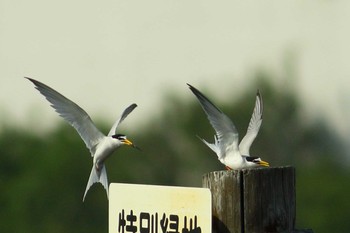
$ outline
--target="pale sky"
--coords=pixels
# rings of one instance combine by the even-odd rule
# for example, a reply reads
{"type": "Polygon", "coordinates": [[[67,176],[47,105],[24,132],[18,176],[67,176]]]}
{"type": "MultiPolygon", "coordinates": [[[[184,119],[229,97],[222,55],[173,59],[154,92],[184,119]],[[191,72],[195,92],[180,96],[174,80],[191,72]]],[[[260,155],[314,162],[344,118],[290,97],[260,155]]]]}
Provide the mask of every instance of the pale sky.
{"type": "MultiPolygon", "coordinates": [[[[324,117],[344,135],[350,135],[350,25],[350,1],[228,1],[193,0],[189,1],[170,0],[93,0],[58,1],[36,0],[26,1],[0,0],[0,101],[1,125],[7,122],[30,127],[44,128],[61,120],[24,76],[35,78],[52,87],[84,108],[93,119],[106,119],[112,123],[126,106],[136,101],[139,106],[128,118],[127,122],[145,124],[160,111],[165,93],[170,90],[184,99],[194,98],[185,85],[190,83],[206,92],[210,98],[228,102],[233,93],[238,95],[252,77],[257,68],[264,68],[276,76],[274,82],[284,85],[284,64],[287,56],[292,53],[298,78],[295,82],[305,109],[310,118],[317,115],[324,117]]],[[[251,87],[254,94],[257,87],[251,87]]]]}

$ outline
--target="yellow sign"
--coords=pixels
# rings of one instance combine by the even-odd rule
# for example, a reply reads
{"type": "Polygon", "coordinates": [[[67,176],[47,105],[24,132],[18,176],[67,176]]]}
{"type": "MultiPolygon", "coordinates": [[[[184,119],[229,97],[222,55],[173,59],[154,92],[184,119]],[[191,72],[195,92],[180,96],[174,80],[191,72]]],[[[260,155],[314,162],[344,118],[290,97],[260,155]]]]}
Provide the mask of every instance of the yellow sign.
{"type": "Polygon", "coordinates": [[[205,188],[194,188],[167,186],[143,185],[112,183],[109,188],[109,233],[203,233],[211,232],[211,223],[212,219],[211,208],[211,197],[210,190],[205,188]]]}

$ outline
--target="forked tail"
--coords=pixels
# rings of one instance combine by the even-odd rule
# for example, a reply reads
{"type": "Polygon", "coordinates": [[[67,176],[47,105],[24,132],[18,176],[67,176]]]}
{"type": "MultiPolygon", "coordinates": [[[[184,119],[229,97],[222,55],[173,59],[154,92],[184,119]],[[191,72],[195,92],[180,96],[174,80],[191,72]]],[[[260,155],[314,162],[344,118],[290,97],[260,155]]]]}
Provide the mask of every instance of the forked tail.
{"type": "Polygon", "coordinates": [[[96,169],[95,165],[93,165],[89,178],[83,198],[83,203],[86,195],[90,187],[95,183],[101,183],[105,189],[107,194],[107,199],[108,197],[108,182],[106,170],[104,163],[100,172],[96,169]]]}

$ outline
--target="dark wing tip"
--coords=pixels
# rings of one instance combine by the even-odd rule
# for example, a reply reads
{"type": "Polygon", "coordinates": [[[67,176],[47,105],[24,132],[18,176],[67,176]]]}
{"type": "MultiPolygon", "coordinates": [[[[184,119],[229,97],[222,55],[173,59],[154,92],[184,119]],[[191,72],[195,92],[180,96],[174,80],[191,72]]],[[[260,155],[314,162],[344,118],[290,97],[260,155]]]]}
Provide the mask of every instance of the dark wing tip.
{"type": "Polygon", "coordinates": [[[222,111],[216,106],[202,93],[196,88],[191,85],[187,83],[187,85],[188,85],[190,89],[193,93],[198,99],[205,111],[207,111],[205,105],[207,104],[202,104],[206,102],[208,103],[219,112],[222,113],[222,111]]]}
{"type": "Polygon", "coordinates": [[[130,107],[132,108],[131,111],[133,111],[138,105],[135,103],[133,103],[133,105],[132,103],[130,107]]]}
{"type": "Polygon", "coordinates": [[[186,83],[192,91],[194,90],[199,91],[197,89],[190,84],[188,83],[186,83]]]}
{"type": "Polygon", "coordinates": [[[259,89],[257,89],[256,96],[260,97],[258,98],[261,99],[262,99],[262,95],[259,89]]]}
{"type": "Polygon", "coordinates": [[[40,91],[41,93],[43,92],[39,89],[42,88],[53,89],[44,84],[39,81],[36,80],[28,77],[23,77],[25,78],[32,82],[34,84],[35,88],[36,89],[40,91]]]}
{"type": "MultiPolygon", "coordinates": [[[[194,94],[199,98],[202,98],[205,96],[197,89],[191,85],[187,83],[187,85],[188,85],[190,89],[193,93],[194,94]]],[[[206,98],[204,98],[204,99],[208,99],[206,98]]]]}
{"type": "Polygon", "coordinates": [[[192,92],[198,97],[201,98],[208,100],[200,91],[193,86],[187,83],[187,84],[192,92]]]}
{"type": "Polygon", "coordinates": [[[46,88],[53,89],[49,87],[43,83],[39,81],[32,78],[27,77],[23,77],[25,78],[32,82],[35,86],[36,90],[37,89],[40,87],[44,87],[46,88]]]}
{"type": "Polygon", "coordinates": [[[24,77],[24,78],[29,80],[30,81],[34,83],[39,82],[36,80],[28,77],[24,77]]]}
{"type": "Polygon", "coordinates": [[[262,119],[263,111],[263,104],[262,95],[259,89],[257,89],[256,97],[259,99],[260,104],[261,108],[260,109],[261,117],[262,119]]]}
{"type": "Polygon", "coordinates": [[[127,107],[124,111],[123,114],[126,112],[127,112],[127,114],[131,113],[138,105],[135,103],[133,103],[127,107]]]}

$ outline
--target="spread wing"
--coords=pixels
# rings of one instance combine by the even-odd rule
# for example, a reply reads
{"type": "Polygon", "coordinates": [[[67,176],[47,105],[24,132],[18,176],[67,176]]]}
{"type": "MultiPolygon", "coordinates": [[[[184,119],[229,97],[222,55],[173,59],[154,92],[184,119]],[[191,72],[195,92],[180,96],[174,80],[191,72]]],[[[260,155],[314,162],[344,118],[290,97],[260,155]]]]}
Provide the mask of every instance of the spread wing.
{"type": "Polygon", "coordinates": [[[229,146],[233,146],[238,148],[238,132],[232,121],[219,109],[206,97],[198,90],[189,84],[187,84],[199,101],[208,118],[210,123],[216,132],[217,139],[217,143],[221,155],[218,157],[225,155],[226,148],[229,146]]]}
{"type": "Polygon", "coordinates": [[[111,136],[115,134],[118,126],[134,109],[138,106],[134,103],[132,104],[124,110],[120,117],[119,117],[113,125],[108,134],[108,136],[111,136]]]}
{"type": "Polygon", "coordinates": [[[254,110],[251,118],[249,124],[246,134],[241,141],[239,145],[239,149],[242,155],[244,155],[249,156],[250,154],[249,150],[259,131],[260,127],[262,123],[263,108],[263,104],[262,97],[258,89],[256,96],[256,98],[254,110]]]}
{"type": "Polygon", "coordinates": [[[53,89],[46,85],[36,80],[30,78],[26,78],[34,84],[36,89],[51,103],[51,105],[60,116],[65,119],[68,123],[74,127],[81,137],[85,143],[87,148],[91,150],[104,136],[97,128],[92,121],[88,114],[80,107],[76,104],[53,89]]]}

